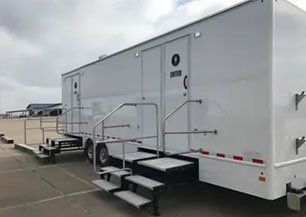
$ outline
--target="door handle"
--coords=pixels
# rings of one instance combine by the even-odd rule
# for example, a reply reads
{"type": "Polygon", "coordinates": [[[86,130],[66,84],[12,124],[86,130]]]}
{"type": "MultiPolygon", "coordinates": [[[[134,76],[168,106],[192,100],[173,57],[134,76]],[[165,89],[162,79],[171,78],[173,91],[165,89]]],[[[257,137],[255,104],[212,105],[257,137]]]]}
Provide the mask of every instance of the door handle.
{"type": "Polygon", "coordinates": [[[187,82],[188,77],[186,74],[183,80],[183,84],[186,91],[188,89],[187,82]]]}

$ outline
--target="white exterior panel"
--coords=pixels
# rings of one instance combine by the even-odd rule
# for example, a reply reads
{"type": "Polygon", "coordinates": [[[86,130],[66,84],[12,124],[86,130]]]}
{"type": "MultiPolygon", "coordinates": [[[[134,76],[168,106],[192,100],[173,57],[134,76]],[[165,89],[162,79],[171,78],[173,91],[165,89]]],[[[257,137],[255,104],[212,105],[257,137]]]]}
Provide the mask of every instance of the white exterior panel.
{"type": "MultiPolygon", "coordinates": [[[[194,104],[185,107],[173,116],[166,125],[167,131],[207,130],[218,129],[218,135],[166,135],[166,151],[184,151],[188,148],[203,148],[203,153],[188,155],[199,160],[199,176],[201,181],[224,187],[267,199],[276,199],[286,194],[286,184],[291,182],[298,187],[306,186],[306,176],[303,172],[306,165],[303,161],[306,154],[306,148],[302,146],[299,155],[295,155],[294,140],[305,135],[306,102],[301,102],[299,111],[295,111],[294,98],[295,92],[306,90],[305,83],[306,77],[303,71],[306,67],[304,59],[306,52],[305,46],[306,22],[305,14],[285,1],[256,0],[244,2],[220,13],[198,21],[85,66],[63,75],[63,106],[68,108],[75,104],[88,108],[81,111],[81,120],[88,123],[79,127],[84,141],[92,138],[92,128],[95,123],[121,103],[130,102],[153,102],[159,104],[159,129],[160,135],[162,119],[187,99],[202,99],[202,104],[194,104]],[[80,88],[79,93],[80,100],[76,102],[73,86],[75,74],[79,75],[80,88]],[[303,162],[287,166],[282,164],[296,159],[303,162]]],[[[144,136],[152,136],[155,132],[155,118],[153,110],[148,107],[130,108],[123,109],[107,120],[106,125],[129,124],[130,128],[106,129],[106,135],[112,137],[128,138],[144,136]]],[[[111,154],[121,152],[121,144],[107,145],[111,154]]],[[[156,142],[151,139],[139,144],[155,148],[156,142]]],[[[136,150],[136,146],[131,146],[129,150],[136,150]]],[[[101,134],[101,128],[96,134],[101,134]]]]}
{"type": "Polygon", "coordinates": [[[272,85],[273,89],[274,121],[274,134],[275,170],[275,177],[273,185],[273,190],[275,197],[284,195],[286,190],[284,186],[291,181],[293,186],[299,188],[304,188],[306,183],[306,160],[302,158],[306,158],[306,147],[302,146],[296,155],[295,142],[296,138],[305,137],[306,127],[306,102],[302,101],[299,105],[299,109],[295,111],[295,94],[306,90],[306,13],[288,2],[282,0],[274,3],[274,45],[273,50],[274,54],[273,65],[273,81],[272,85]],[[293,160],[302,160],[301,162],[292,164],[279,168],[279,167],[293,160]]]}
{"type": "MultiPolygon", "coordinates": [[[[192,148],[201,148],[213,155],[219,154],[229,156],[240,156],[244,159],[250,158],[263,159],[267,166],[271,155],[269,148],[271,144],[270,115],[270,89],[269,78],[272,66],[272,1],[264,1],[266,2],[247,5],[218,17],[210,22],[204,22],[194,31],[202,31],[202,36],[192,41],[191,64],[192,68],[191,89],[191,97],[195,99],[200,98],[204,100],[201,105],[193,104],[191,111],[191,126],[195,129],[201,130],[210,129],[218,129],[218,135],[192,135],[192,148]]],[[[251,168],[247,165],[241,166],[234,163],[216,161],[207,159],[203,154],[200,158],[200,180],[206,182],[254,194],[267,199],[270,176],[269,172],[263,168],[251,168]],[[266,182],[259,181],[262,172],[266,178],[266,182]]]]}

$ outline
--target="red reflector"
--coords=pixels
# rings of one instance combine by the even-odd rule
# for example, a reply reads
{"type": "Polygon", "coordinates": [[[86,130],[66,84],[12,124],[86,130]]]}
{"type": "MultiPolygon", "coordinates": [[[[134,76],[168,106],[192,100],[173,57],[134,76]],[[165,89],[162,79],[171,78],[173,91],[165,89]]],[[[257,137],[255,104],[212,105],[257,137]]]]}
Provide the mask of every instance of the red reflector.
{"type": "Polygon", "coordinates": [[[219,153],[217,153],[217,157],[225,158],[225,154],[219,153]]]}
{"type": "Polygon", "coordinates": [[[241,161],[243,161],[243,157],[239,156],[233,156],[233,159],[241,161]]]}
{"type": "Polygon", "coordinates": [[[265,182],[266,181],[266,177],[260,176],[259,177],[259,181],[265,182]]]}
{"type": "Polygon", "coordinates": [[[260,164],[264,164],[264,161],[260,159],[252,159],[252,162],[255,163],[260,164]]]}
{"type": "Polygon", "coordinates": [[[205,155],[209,155],[209,152],[205,151],[203,151],[202,154],[205,155]]]}

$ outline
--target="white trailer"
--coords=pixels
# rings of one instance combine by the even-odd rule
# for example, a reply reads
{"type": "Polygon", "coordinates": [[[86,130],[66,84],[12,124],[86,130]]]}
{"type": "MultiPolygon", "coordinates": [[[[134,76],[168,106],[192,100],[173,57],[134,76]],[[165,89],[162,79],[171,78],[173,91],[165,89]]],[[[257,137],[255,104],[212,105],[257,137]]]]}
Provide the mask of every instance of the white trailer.
{"type": "MultiPolygon", "coordinates": [[[[123,170],[136,165],[125,165],[125,161],[160,170],[168,163],[161,160],[169,153],[175,154],[167,158],[176,157],[184,160],[180,162],[167,162],[176,166],[186,163],[186,159],[195,163],[199,180],[273,201],[288,194],[288,204],[290,208],[299,209],[299,200],[304,194],[303,190],[306,186],[306,147],[304,146],[306,125],[306,105],[303,99],[306,86],[306,13],[285,0],[248,0],[220,12],[197,21],[84,66],[62,75],[63,95],[63,107],[67,109],[66,118],[72,124],[67,127],[66,134],[80,137],[89,158],[93,158],[92,144],[97,145],[97,160],[107,164],[110,156],[124,159],[123,170]],[[140,151],[156,155],[158,147],[160,143],[160,161],[147,160],[150,156],[140,155],[140,151]],[[158,105],[158,113],[155,115],[154,104],[158,105]],[[156,128],[156,118],[160,119],[156,128]],[[113,111],[122,104],[119,110],[113,111]]],[[[114,195],[138,207],[148,203],[144,198],[139,198],[138,205],[126,191],[114,195]]],[[[107,188],[107,180],[94,182],[105,190],[114,192],[114,186],[107,188]]],[[[110,171],[108,167],[97,172],[103,176],[110,171]]],[[[154,200],[153,205],[158,208],[154,200]]]]}

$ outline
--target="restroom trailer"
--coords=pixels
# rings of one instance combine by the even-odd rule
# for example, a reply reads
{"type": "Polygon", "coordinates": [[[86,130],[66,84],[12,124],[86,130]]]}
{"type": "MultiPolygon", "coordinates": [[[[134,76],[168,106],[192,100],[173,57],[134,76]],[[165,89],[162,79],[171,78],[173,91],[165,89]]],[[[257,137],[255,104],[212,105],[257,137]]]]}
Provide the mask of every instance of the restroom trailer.
{"type": "MultiPolygon", "coordinates": [[[[298,210],[300,205],[299,200],[305,195],[303,190],[306,186],[306,146],[304,146],[306,129],[306,103],[304,99],[306,87],[306,13],[285,0],[248,0],[162,35],[103,58],[62,75],[62,100],[66,118],[70,124],[66,128],[66,135],[81,137],[83,147],[90,161],[94,159],[105,167],[96,170],[102,177],[108,173],[115,174],[114,168],[122,172],[127,172],[125,179],[135,183],[127,174],[134,170],[142,176],[142,169],[148,168],[164,172],[181,168],[191,162],[195,173],[182,174],[182,176],[193,176],[197,180],[270,200],[274,200],[287,195],[289,208],[298,210]],[[115,159],[124,162],[122,166],[110,163],[115,159]]],[[[134,192],[130,192],[121,186],[110,189],[106,187],[108,179],[101,179],[94,182],[104,190],[113,193],[118,197],[139,208],[151,203],[157,214],[158,208],[156,198],[151,199],[140,196],[138,202],[133,201],[134,192]]],[[[166,183],[156,177],[160,186],[166,183]]],[[[147,181],[141,176],[139,183],[147,181]]]]}

